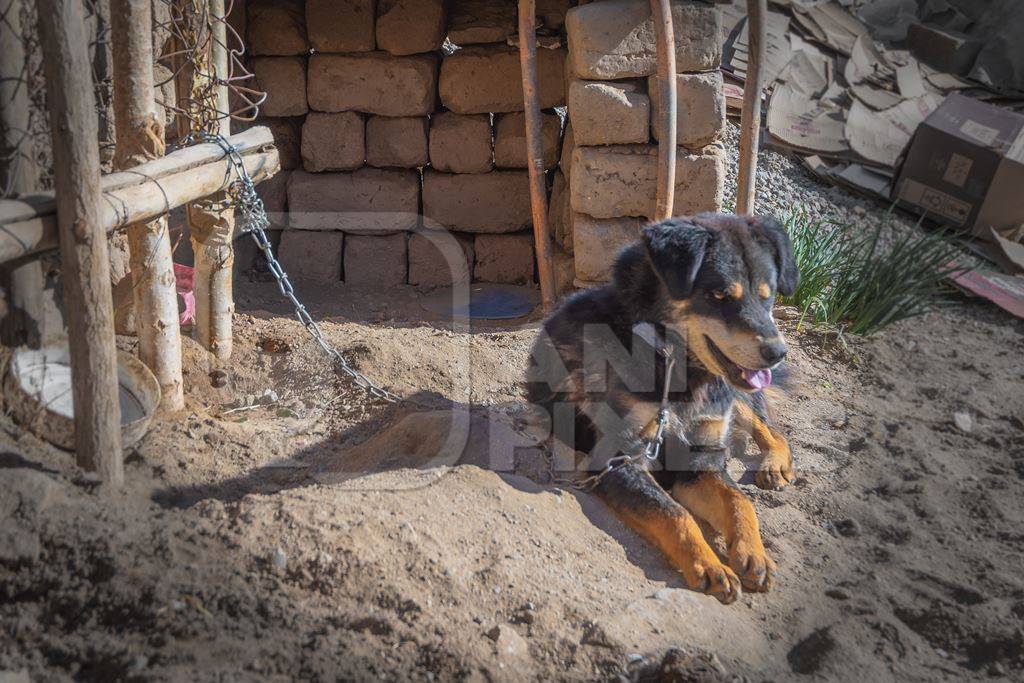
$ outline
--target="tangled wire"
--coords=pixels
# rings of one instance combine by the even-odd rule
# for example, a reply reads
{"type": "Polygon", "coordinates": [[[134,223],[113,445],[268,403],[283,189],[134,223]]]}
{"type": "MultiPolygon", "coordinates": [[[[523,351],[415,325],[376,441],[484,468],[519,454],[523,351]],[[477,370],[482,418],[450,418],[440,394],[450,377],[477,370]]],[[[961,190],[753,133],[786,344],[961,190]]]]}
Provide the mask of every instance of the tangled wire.
{"type": "Polygon", "coordinates": [[[154,35],[167,37],[160,60],[171,70],[171,76],[156,84],[158,89],[172,81],[183,91],[188,86],[188,95],[179,91],[176,102],[157,102],[180,117],[178,135],[219,132],[220,122],[226,118],[244,121],[253,121],[267,95],[246,84],[254,78],[244,63],[245,48],[243,39],[228,20],[234,6],[233,0],[181,0],[160,0],[154,7],[154,35]],[[220,47],[227,55],[226,76],[218,77],[214,54],[220,47]],[[221,110],[216,91],[225,85],[230,90],[228,111],[221,110]]]}

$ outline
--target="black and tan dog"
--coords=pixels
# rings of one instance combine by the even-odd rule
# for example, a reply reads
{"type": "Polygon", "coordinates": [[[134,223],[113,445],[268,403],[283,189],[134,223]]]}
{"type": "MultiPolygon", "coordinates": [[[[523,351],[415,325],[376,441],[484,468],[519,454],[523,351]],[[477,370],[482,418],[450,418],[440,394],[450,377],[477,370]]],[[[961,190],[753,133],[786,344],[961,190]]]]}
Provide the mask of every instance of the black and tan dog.
{"type": "Polygon", "coordinates": [[[640,453],[661,405],[662,391],[668,377],[670,417],[664,445],[656,462],[640,458],[603,475],[592,488],[624,521],[658,546],[693,588],[730,603],[745,589],[763,592],[771,586],[775,565],[765,552],[753,506],[725,474],[725,447],[733,425],[751,433],[763,455],[756,482],[763,488],[781,488],[794,477],[789,445],[770,425],[765,393],[787,350],[770,312],[777,294],[792,294],[799,280],[791,245],[783,227],[773,218],[704,214],[690,218],[675,218],[644,228],[641,240],[619,253],[611,283],[570,296],[546,322],[533,349],[527,381],[528,399],[550,417],[555,445],[574,458],[567,468],[599,473],[611,457],[640,453]],[[727,565],[722,562],[705,539],[694,517],[700,518],[724,536],[727,546],[727,565]],[[678,360],[670,376],[668,360],[668,347],[678,360]]]}

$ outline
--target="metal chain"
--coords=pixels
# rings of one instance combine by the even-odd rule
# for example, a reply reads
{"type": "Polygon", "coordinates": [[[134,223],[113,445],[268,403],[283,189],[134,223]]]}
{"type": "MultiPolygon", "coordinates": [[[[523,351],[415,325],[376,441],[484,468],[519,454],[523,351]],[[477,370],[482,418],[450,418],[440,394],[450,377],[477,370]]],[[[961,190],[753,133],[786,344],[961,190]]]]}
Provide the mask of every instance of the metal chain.
{"type": "Polygon", "coordinates": [[[341,352],[328,342],[319,326],[296,296],[288,275],[274,255],[266,230],[270,223],[261,200],[237,150],[224,136],[215,133],[197,132],[180,141],[185,144],[196,141],[215,143],[223,149],[229,162],[229,174],[233,173],[237,178],[229,183],[225,199],[216,210],[235,208],[240,214],[241,231],[250,234],[265,257],[269,270],[274,277],[281,293],[294,307],[296,316],[310,335],[325,352],[332,357],[339,369],[353,380],[356,385],[374,397],[392,403],[402,402],[403,398],[377,385],[365,375],[352,367],[341,352]]]}
{"type": "MultiPolygon", "coordinates": [[[[661,448],[664,442],[664,432],[669,419],[669,396],[670,382],[675,362],[672,345],[662,343],[657,351],[665,358],[666,366],[661,399],[653,433],[642,438],[643,448],[637,453],[630,455],[623,454],[610,458],[603,469],[594,474],[582,479],[572,479],[552,477],[552,482],[560,486],[567,486],[577,490],[589,492],[607,475],[634,462],[641,461],[655,461],[659,458],[661,448]]],[[[642,431],[647,432],[647,427],[642,431]]]]}

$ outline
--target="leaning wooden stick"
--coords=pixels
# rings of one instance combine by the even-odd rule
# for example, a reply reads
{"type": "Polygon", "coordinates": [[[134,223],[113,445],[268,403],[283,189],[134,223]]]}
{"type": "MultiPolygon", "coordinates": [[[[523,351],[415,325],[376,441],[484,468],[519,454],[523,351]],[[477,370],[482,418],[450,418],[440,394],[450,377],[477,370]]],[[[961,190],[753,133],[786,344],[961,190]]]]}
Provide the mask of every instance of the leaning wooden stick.
{"type": "MultiPolygon", "coordinates": [[[[234,220],[233,210],[218,210],[215,205],[222,197],[213,198],[188,205],[188,217],[195,262],[194,290],[196,302],[196,316],[195,333],[198,341],[218,359],[228,359],[232,352],[232,321],[234,306],[232,289],[234,220]]],[[[209,27],[191,27],[198,38],[208,28],[211,32],[211,49],[205,55],[210,63],[177,64],[178,107],[189,113],[191,120],[183,116],[178,117],[178,136],[197,132],[218,133],[226,138],[230,135],[229,104],[227,83],[229,63],[223,0],[209,0],[209,14],[212,20],[209,27]],[[211,85],[215,94],[209,96],[211,85]]],[[[182,7],[181,14],[185,22],[193,14],[185,6],[192,0],[178,0],[182,7]]],[[[189,33],[189,27],[183,27],[185,33],[189,33]]]]}
{"type": "Polygon", "coordinates": [[[677,88],[674,28],[669,0],[651,0],[652,18],[655,26],[659,97],[659,105],[656,124],[659,136],[656,206],[654,220],[659,221],[672,217],[674,204],[677,140],[677,88]]]}
{"type": "Polygon", "coordinates": [[[765,19],[767,15],[767,0],[748,0],[748,34],[750,60],[746,74],[743,107],[741,118],[741,133],[739,153],[739,168],[737,187],[736,214],[752,214],[755,209],[756,188],[755,183],[761,121],[761,97],[763,86],[763,75],[762,70],[766,57],[766,38],[765,19]]]}
{"type": "MultiPolygon", "coordinates": [[[[161,408],[170,412],[184,408],[180,331],[172,251],[166,216],[152,221],[135,223],[127,227],[136,327],[139,340],[139,357],[154,374],[161,388],[161,408]]],[[[164,124],[156,113],[153,84],[152,11],[150,3],[133,0],[111,0],[114,101],[116,136],[115,165],[119,170],[128,169],[164,155],[164,124]]]]}
{"type": "Polygon", "coordinates": [[[100,175],[97,129],[82,3],[78,0],[37,0],[38,20],[43,54],[53,146],[54,174],[61,252],[62,274],[68,328],[73,389],[76,461],[85,470],[97,472],[104,481],[116,486],[124,482],[115,342],[107,238],[99,219],[100,175]]]}
{"type": "MultiPolygon", "coordinates": [[[[201,204],[194,204],[189,207],[190,222],[193,230],[192,239],[195,262],[196,330],[198,341],[219,359],[229,359],[233,349],[232,326],[234,307],[233,293],[234,233],[234,210],[217,211],[201,204]]],[[[224,0],[210,0],[210,12],[217,20],[213,25],[212,68],[218,79],[216,98],[218,117],[216,124],[219,134],[225,137],[230,137],[230,107],[227,83],[229,63],[226,26],[226,14],[224,0]]]]}
{"type": "MultiPolygon", "coordinates": [[[[0,133],[4,137],[0,142],[0,196],[19,195],[30,193],[38,189],[38,170],[31,150],[29,90],[28,78],[29,70],[24,48],[21,18],[22,0],[8,0],[0,18],[0,133]]],[[[5,345],[14,347],[25,344],[36,348],[46,335],[46,304],[44,298],[44,280],[43,266],[37,258],[22,262],[9,264],[0,270],[0,277],[8,294],[7,311],[0,323],[0,337],[5,345]]]]}
{"type": "Polygon", "coordinates": [[[519,47],[524,105],[524,110],[533,228],[543,309],[546,313],[553,309],[555,298],[555,285],[551,241],[547,219],[546,184],[541,135],[542,120],[538,97],[535,25],[535,0],[519,0],[519,47]]]}

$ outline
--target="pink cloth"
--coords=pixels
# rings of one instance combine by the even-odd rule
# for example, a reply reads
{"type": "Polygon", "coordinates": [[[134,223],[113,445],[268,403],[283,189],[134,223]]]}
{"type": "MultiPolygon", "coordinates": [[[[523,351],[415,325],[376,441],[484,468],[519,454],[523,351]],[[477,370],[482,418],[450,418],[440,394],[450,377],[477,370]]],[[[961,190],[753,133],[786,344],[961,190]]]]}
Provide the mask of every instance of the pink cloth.
{"type": "Polygon", "coordinates": [[[193,289],[194,277],[194,268],[174,263],[173,265],[176,282],[176,292],[181,298],[184,304],[184,310],[180,312],[179,323],[183,325],[190,324],[195,322],[195,298],[193,289]]]}

